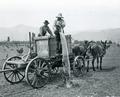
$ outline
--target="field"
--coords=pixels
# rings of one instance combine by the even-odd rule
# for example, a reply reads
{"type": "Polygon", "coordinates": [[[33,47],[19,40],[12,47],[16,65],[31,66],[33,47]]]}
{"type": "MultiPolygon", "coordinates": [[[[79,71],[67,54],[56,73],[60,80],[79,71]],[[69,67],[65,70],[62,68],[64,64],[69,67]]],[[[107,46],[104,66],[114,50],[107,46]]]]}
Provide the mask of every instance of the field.
{"type": "MultiPolygon", "coordinates": [[[[44,87],[39,89],[33,89],[27,84],[25,80],[22,82],[18,84],[12,85],[7,82],[4,78],[3,74],[0,74],[0,97],[82,97],[91,96],[95,97],[114,96],[120,96],[120,47],[115,46],[117,45],[112,45],[108,50],[103,60],[103,71],[97,70],[94,72],[91,68],[90,70],[87,74],[82,77],[79,77],[77,78],[73,76],[73,80],[74,84],[73,87],[69,88],[64,87],[60,84],[62,84],[61,75],[59,74],[54,75],[50,82],[44,87]]],[[[0,45],[0,68],[2,68],[2,64],[6,58],[7,53],[9,57],[17,54],[16,49],[15,47],[11,48],[1,47],[0,45]]],[[[28,49],[27,47],[23,47],[25,50],[24,54],[25,53],[27,53],[28,49]]]]}

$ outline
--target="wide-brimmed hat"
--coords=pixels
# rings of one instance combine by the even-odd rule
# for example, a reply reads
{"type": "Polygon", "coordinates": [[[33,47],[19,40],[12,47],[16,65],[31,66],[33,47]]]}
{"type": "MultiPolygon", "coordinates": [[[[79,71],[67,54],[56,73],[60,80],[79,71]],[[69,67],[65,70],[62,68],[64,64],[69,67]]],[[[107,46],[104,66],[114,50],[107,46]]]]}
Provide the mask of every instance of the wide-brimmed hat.
{"type": "Polygon", "coordinates": [[[57,17],[56,15],[56,18],[64,18],[62,15],[62,13],[59,13],[57,17]]]}
{"type": "Polygon", "coordinates": [[[46,20],[45,19],[44,24],[49,24],[48,20],[46,20]]]}

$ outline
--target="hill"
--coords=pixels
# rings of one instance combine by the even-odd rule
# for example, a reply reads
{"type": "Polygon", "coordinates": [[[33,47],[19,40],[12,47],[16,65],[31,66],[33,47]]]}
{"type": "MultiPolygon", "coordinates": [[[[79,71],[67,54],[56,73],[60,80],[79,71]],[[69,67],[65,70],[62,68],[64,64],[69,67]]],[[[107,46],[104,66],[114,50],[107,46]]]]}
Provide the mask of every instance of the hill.
{"type": "MultiPolygon", "coordinates": [[[[115,41],[117,42],[120,41],[120,28],[116,28],[114,29],[108,29],[102,30],[86,31],[79,31],[74,34],[73,35],[73,31],[72,33],[71,31],[73,39],[78,40],[107,40],[105,39],[115,41]]],[[[0,27],[0,41],[7,40],[7,37],[10,36],[11,40],[24,41],[28,40],[29,36],[28,38],[28,33],[31,32],[35,32],[35,34],[38,34],[39,32],[39,28],[35,27],[28,26],[22,24],[12,27],[7,28],[9,27],[4,28],[6,27],[0,27]]]]}
{"type": "Polygon", "coordinates": [[[96,31],[89,31],[77,32],[77,33],[72,35],[73,39],[78,40],[107,40],[105,39],[115,41],[117,42],[120,41],[120,28],[115,28],[117,29],[108,29],[96,31]]]}
{"type": "Polygon", "coordinates": [[[10,36],[11,40],[16,40],[21,41],[28,40],[29,37],[28,36],[29,34],[27,33],[32,32],[38,33],[38,28],[36,28],[28,26],[21,24],[13,27],[9,27],[3,28],[5,27],[0,27],[0,41],[7,40],[7,37],[10,36]]]}

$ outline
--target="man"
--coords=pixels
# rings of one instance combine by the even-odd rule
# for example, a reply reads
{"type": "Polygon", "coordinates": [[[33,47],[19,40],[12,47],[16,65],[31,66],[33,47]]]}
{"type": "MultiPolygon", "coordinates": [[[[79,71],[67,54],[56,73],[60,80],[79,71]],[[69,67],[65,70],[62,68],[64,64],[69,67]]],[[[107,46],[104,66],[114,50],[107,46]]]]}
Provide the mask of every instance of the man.
{"type": "Polygon", "coordinates": [[[48,24],[50,23],[46,20],[45,19],[44,24],[41,28],[40,26],[40,34],[39,32],[38,36],[45,36],[47,32],[52,36],[53,36],[52,32],[49,27],[48,24]]]}
{"type": "MultiPolygon", "coordinates": [[[[57,46],[56,50],[57,52],[55,53],[60,54],[62,53],[62,48],[61,44],[60,35],[61,29],[64,29],[65,25],[65,23],[63,19],[63,17],[61,13],[59,13],[57,17],[55,18],[57,18],[54,23],[54,33],[56,37],[57,46]]],[[[64,33],[64,30],[63,31],[64,33]]]]}

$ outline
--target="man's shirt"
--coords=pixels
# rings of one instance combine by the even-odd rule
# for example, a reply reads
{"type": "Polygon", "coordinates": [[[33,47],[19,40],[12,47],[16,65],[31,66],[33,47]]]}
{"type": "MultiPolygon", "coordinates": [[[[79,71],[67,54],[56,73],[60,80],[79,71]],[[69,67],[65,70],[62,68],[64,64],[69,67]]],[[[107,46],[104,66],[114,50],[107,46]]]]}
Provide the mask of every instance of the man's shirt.
{"type": "Polygon", "coordinates": [[[47,32],[51,35],[53,36],[53,35],[49,27],[44,25],[45,26],[40,27],[40,34],[41,36],[45,36],[47,32]]]}
{"type": "Polygon", "coordinates": [[[54,27],[59,26],[63,28],[65,27],[65,22],[62,18],[61,20],[55,20],[54,25],[54,27]]]}

